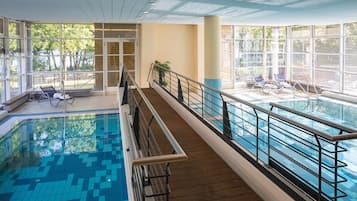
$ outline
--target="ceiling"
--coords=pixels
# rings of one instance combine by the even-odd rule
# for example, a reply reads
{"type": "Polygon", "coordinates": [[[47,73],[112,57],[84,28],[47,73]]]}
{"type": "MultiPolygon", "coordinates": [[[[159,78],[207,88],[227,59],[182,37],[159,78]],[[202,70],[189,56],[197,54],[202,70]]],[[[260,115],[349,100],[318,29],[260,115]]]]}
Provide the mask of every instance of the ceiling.
{"type": "Polygon", "coordinates": [[[148,22],[171,23],[203,23],[203,16],[212,15],[221,15],[223,24],[251,24],[284,25],[307,24],[327,24],[357,21],[357,0],[0,0],[0,15],[15,19],[45,22],[110,22],[125,23],[148,22]]]}

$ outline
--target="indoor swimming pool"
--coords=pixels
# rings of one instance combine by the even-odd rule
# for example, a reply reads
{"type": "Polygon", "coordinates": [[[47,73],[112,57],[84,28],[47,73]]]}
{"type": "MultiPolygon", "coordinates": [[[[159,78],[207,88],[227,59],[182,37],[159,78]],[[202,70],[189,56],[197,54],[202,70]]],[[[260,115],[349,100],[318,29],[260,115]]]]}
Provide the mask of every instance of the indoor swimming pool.
{"type": "MultiPolygon", "coordinates": [[[[304,183],[307,189],[313,189],[317,190],[318,182],[318,146],[314,135],[274,118],[270,119],[270,137],[268,137],[268,115],[243,104],[229,102],[228,109],[232,134],[232,139],[252,155],[267,164],[273,165],[280,171],[286,171],[285,176],[293,177],[295,181],[304,183]],[[254,125],[258,125],[259,137],[258,142],[256,136],[256,131],[257,127],[254,125]],[[255,114],[259,117],[257,121],[255,114]],[[267,147],[270,142],[270,148],[267,147]]],[[[357,160],[355,156],[357,155],[357,140],[340,141],[336,150],[333,142],[320,140],[322,148],[322,191],[326,197],[334,197],[334,183],[337,182],[338,190],[336,193],[338,200],[349,201],[357,199],[357,160]],[[337,165],[333,162],[336,155],[338,159],[337,165]],[[335,179],[335,167],[337,167],[337,176],[335,179]],[[347,196],[343,196],[345,192],[347,196]]],[[[314,99],[303,99],[277,102],[276,104],[285,106],[292,109],[332,122],[357,130],[357,107],[352,104],[321,97],[314,99]]],[[[330,135],[339,135],[340,130],[336,128],[317,122],[311,119],[300,116],[278,108],[273,108],[273,112],[298,122],[308,127],[316,129],[330,135]]],[[[223,126],[222,119],[208,117],[210,122],[223,131],[223,126]]],[[[271,104],[267,103],[262,103],[258,105],[270,111],[271,104]]]]}
{"type": "MultiPolygon", "coordinates": [[[[348,102],[338,101],[330,98],[320,97],[319,98],[298,100],[278,102],[279,105],[282,105],[295,110],[341,125],[345,126],[352,129],[357,130],[357,106],[348,102]]],[[[340,153],[339,157],[347,166],[341,169],[339,173],[342,177],[346,178],[346,182],[340,183],[343,187],[348,195],[346,198],[341,198],[341,200],[357,200],[357,157],[356,159],[357,151],[357,140],[348,140],[340,142],[340,146],[347,150],[344,152],[340,153]]],[[[280,110],[275,111],[282,113],[291,118],[294,118],[308,126],[312,127],[325,132],[331,135],[339,135],[339,130],[313,121],[306,118],[298,117],[297,116],[280,110]]]]}
{"type": "MultiPolygon", "coordinates": [[[[278,104],[285,106],[304,113],[313,115],[317,117],[343,125],[349,127],[353,129],[357,129],[357,106],[351,103],[344,102],[335,100],[328,98],[320,97],[318,98],[304,99],[298,100],[286,101],[278,102],[278,104]]],[[[332,132],[331,134],[336,134],[332,132]]]]}
{"type": "Polygon", "coordinates": [[[64,201],[71,200],[81,201],[85,200],[102,201],[121,201],[128,200],[122,145],[119,121],[119,115],[115,114],[83,114],[64,117],[29,119],[23,121],[18,124],[0,140],[0,201],[24,201],[64,201]]]}

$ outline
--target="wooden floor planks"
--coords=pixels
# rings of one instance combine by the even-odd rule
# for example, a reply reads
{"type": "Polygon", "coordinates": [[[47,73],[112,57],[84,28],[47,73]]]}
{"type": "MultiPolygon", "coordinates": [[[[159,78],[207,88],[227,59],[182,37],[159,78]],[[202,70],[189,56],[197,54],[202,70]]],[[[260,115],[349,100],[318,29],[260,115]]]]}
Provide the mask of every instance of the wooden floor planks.
{"type": "Polygon", "coordinates": [[[172,191],[170,197],[170,201],[257,201],[262,199],[226,164],[172,108],[152,89],[144,89],[143,91],[166,124],[173,134],[188,156],[188,160],[186,161],[171,164],[172,175],[170,178],[170,183],[172,191]]]}

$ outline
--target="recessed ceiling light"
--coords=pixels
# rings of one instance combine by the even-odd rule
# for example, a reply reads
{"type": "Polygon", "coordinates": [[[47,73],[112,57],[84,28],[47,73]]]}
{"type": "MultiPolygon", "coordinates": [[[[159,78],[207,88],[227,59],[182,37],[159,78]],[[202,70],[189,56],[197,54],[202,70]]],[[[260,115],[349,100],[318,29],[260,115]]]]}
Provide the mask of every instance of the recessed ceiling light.
{"type": "Polygon", "coordinates": [[[160,0],[162,1],[157,1],[155,5],[153,5],[152,9],[157,10],[162,10],[167,11],[172,9],[176,6],[181,3],[181,0],[160,0]]]}
{"type": "Polygon", "coordinates": [[[148,11],[144,11],[144,14],[148,14],[150,12],[148,11]]]}
{"type": "Polygon", "coordinates": [[[225,6],[223,6],[218,4],[205,3],[195,2],[187,2],[175,10],[175,11],[179,12],[197,14],[206,14],[221,8],[225,6]]]}

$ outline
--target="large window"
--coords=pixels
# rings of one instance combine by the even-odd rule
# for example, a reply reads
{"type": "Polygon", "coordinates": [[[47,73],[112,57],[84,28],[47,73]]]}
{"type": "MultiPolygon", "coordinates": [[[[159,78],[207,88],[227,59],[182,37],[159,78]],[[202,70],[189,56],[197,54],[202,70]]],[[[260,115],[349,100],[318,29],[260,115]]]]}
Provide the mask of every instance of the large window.
{"type": "Polygon", "coordinates": [[[315,26],[314,29],[315,58],[314,71],[314,84],[323,88],[328,89],[335,91],[339,91],[340,87],[340,40],[340,25],[329,25],[327,26],[315,26]]]}
{"type": "MultiPolygon", "coordinates": [[[[235,30],[232,35],[234,48],[230,52],[229,34],[226,35],[227,25],[222,29],[223,45],[222,51],[224,78],[229,79],[229,69],[234,69],[233,83],[241,83],[250,82],[254,76],[262,75],[267,80],[273,80],[275,74],[280,74],[291,81],[309,85],[313,85],[322,89],[344,93],[353,95],[357,95],[357,22],[343,24],[307,26],[283,26],[279,27],[261,26],[231,26],[235,30]]],[[[238,86],[234,84],[230,86],[238,86]]]]}
{"type": "Polygon", "coordinates": [[[5,49],[4,44],[4,38],[0,37],[0,102],[4,101],[5,96],[4,92],[5,92],[4,88],[5,74],[5,58],[4,53],[5,49]]]}
{"type": "Polygon", "coordinates": [[[257,26],[258,27],[244,26],[235,26],[235,53],[234,57],[235,67],[235,81],[238,82],[245,81],[252,78],[257,74],[266,74],[265,67],[263,62],[264,56],[263,51],[264,53],[264,31],[263,27],[257,26]]]}
{"type": "Polygon", "coordinates": [[[343,86],[344,86],[343,91],[345,93],[353,95],[357,95],[357,23],[349,23],[344,25],[345,40],[344,49],[344,59],[343,86]]]}
{"type": "Polygon", "coordinates": [[[8,26],[8,52],[6,64],[7,64],[7,69],[5,70],[6,74],[6,86],[8,86],[9,93],[7,95],[7,99],[17,96],[26,91],[26,88],[23,87],[22,83],[26,83],[26,76],[24,76],[26,72],[25,70],[26,66],[25,62],[26,58],[24,48],[25,42],[24,31],[24,24],[21,22],[13,21],[9,21],[8,26]]]}
{"type": "Polygon", "coordinates": [[[5,77],[5,47],[4,40],[5,42],[4,30],[4,19],[2,18],[0,18],[0,103],[4,101],[5,97],[5,91],[4,87],[5,77]]]}
{"type": "Polygon", "coordinates": [[[49,85],[59,89],[63,86],[67,89],[80,88],[92,88],[96,90],[107,90],[110,86],[113,91],[117,85],[119,78],[119,69],[120,65],[126,65],[133,74],[138,73],[135,71],[137,64],[137,49],[136,44],[137,32],[137,28],[135,24],[58,24],[22,22],[5,18],[0,18],[0,102],[6,101],[27,91],[38,90],[40,86],[44,86],[49,85]]]}
{"type": "Polygon", "coordinates": [[[32,79],[32,88],[36,89],[43,85],[51,85],[57,88],[61,87],[61,80],[63,80],[64,88],[94,88],[95,81],[94,64],[94,51],[95,47],[94,32],[94,24],[32,24],[31,28],[32,58],[32,72],[30,72],[32,79]]]}
{"type": "Polygon", "coordinates": [[[119,68],[121,64],[125,65],[134,72],[136,67],[136,24],[106,24],[98,23],[96,24],[32,24],[31,29],[32,63],[32,68],[29,74],[32,80],[32,88],[36,89],[43,85],[52,85],[57,88],[61,87],[63,79],[64,87],[68,89],[77,88],[92,88],[99,91],[107,89],[107,87],[116,87],[119,79],[119,68]],[[115,42],[108,42],[113,40],[115,42]]]}
{"type": "Polygon", "coordinates": [[[286,49],[287,40],[286,36],[287,32],[286,27],[265,27],[265,56],[266,60],[265,65],[268,71],[268,73],[267,78],[272,79],[273,79],[274,75],[280,75],[286,77],[287,77],[286,61],[287,57],[287,47],[286,49]]]}
{"type": "Polygon", "coordinates": [[[224,26],[222,30],[222,69],[221,73],[224,87],[227,87],[241,84],[254,79],[254,77],[261,75],[266,79],[273,79],[274,74],[282,74],[285,76],[287,73],[287,66],[286,59],[287,55],[286,36],[287,32],[286,27],[241,26],[224,26]]]}
{"type": "Polygon", "coordinates": [[[233,57],[234,53],[234,46],[233,39],[234,31],[233,26],[222,26],[222,49],[221,53],[222,61],[221,71],[222,85],[225,87],[233,87],[234,82],[233,81],[234,78],[233,75],[234,70],[232,68],[234,65],[233,57]]]}
{"type": "Polygon", "coordinates": [[[291,79],[299,82],[306,83],[310,84],[312,75],[311,54],[311,26],[295,26],[291,28],[291,39],[292,43],[291,60],[291,79]]]}

